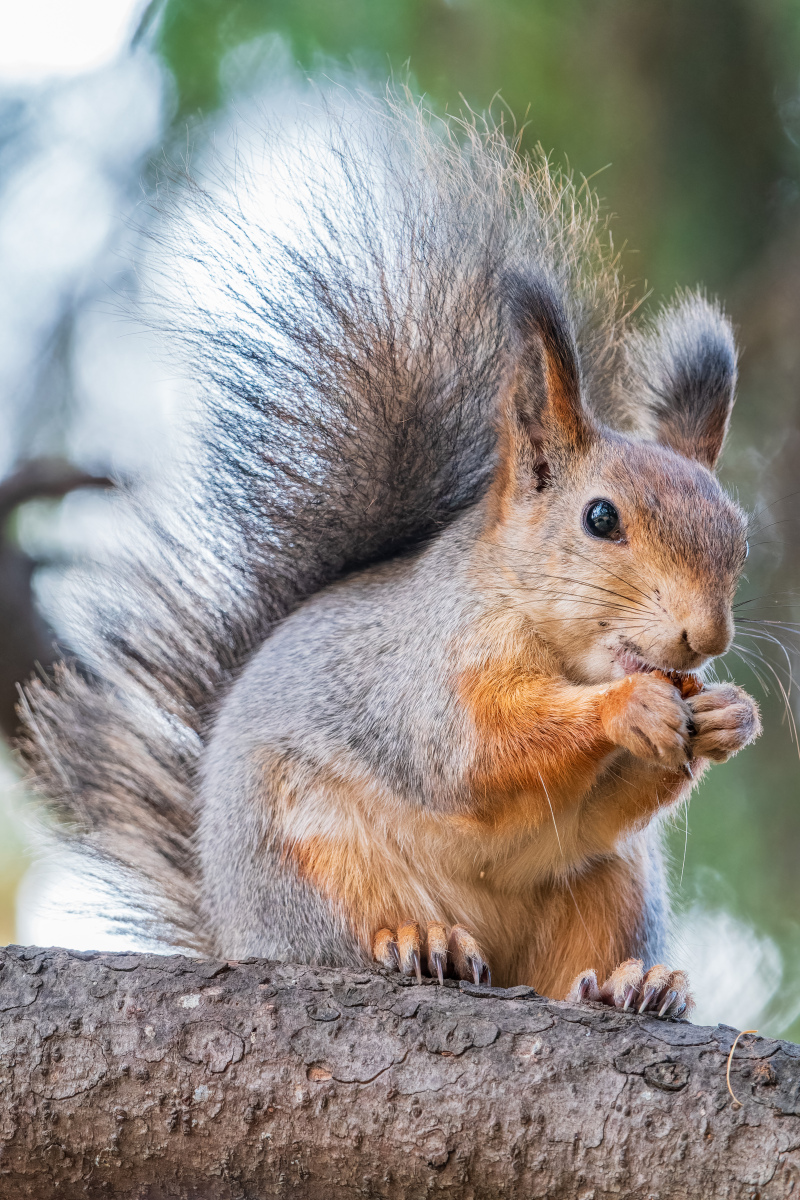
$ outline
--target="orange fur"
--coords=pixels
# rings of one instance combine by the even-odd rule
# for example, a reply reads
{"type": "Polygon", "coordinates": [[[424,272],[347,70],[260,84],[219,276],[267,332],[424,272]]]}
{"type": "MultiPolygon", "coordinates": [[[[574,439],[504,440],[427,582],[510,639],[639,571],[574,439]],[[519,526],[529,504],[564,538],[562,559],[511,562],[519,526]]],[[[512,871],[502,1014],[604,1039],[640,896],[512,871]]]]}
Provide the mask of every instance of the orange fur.
{"type": "MultiPolygon", "coordinates": [[[[626,755],[597,784],[586,798],[582,809],[581,832],[584,843],[594,848],[596,852],[611,853],[621,840],[644,829],[657,813],[670,809],[686,798],[693,783],[684,773],[644,767],[626,755]]],[[[691,766],[694,780],[698,780],[708,767],[707,760],[693,759],[691,766]]]]}
{"type": "Polygon", "coordinates": [[[505,796],[523,789],[551,787],[559,792],[582,793],[593,780],[603,758],[615,748],[600,722],[601,700],[595,689],[575,688],[560,680],[531,676],[521,662],[510,659],[463,671],[458,682],[459,697],[474,721],[480,738],[472,780],[475,792],[505,796]]]}
{"type": "Polygon", "coordinates": [[[619,803],[621,780],[609,773],[568,810],[555,799],[552,812],[542,790],[509,796],[493,820],[462,814],[409,811],[361,780],[329,779],[309,808],[284,807],[282,822],[283,852],[300,876],[315,885],[346,917],[367,952],[376,929],[386,925],[395,929],[406,919],[468,925],[490,962],[494,981],[505,986],[526,982],[558,995],[542,964],[568,953],[558,940],[589,926],[593,943],[611,947],[607,953],[586,955],[587,937],[579,936],[558,981],[585,968],[595,964],[601,972],[635,920],[636,895],[644,892],[645,858],[628,850],[623,866],[614,866],[620,838],[647,824],[653,812],[653,793],[657,791],[663,804],[673,803],[688,785],[683,776],[654,773],[631,760],[625,764],[624,803],[619,803]],[[610,856],[602,877],[624,878],[627,898],[618,920],[608,889],[598,903],[593,894],[596,866],[585,864],[602,855],[610,856]]]}
{"type": "Polygon", "coordinates": [[[519,968],[524,981],[545,995],[563,999],[577,975],[592,966],[602,980],[628,955],[642,917],[642,875],[647,868],[642,855],[634,852],[625,857],[616,856],[596,863],[570,882],[557,882],[540,892],[536,899],[538,919],[527,947],[528,961],[519,968]]]}
{"type": "Polygon", "coordinates": [[[344,773],[315,776],[311,790],[302,765],[265,764],[273,795],[280,794],[277,816],[285,858],[345,915],[367,951],[378,927],[396,928],[407,919],[465,924],[475,933],[499,984],[530,983],[551,993],[589,964],[606,973],[616,965],[611,959],[633,928],[644,887],[645,860],[640,854],[619,858],[619,844],[647,825],[656,810],[676,803],[690,786],[683,774],[654,768],[616,750],[606,725],[622,719],[637,680],[584,688],[545,674],[546,652],[507,619],[475,633],[465,665],[454,680],[466,719],[475,728],[469,804],[462,812],[410,809],[368,776],[344,773]],[[624,901],[616,911],[610,882],[597,901],[593,894],[598,859],[605,856],[601,880],[613,880],[624,901]],[[551,958],[564,964],[557,975],[547,974],[542,964],[551,958]],[[487,643],[504,650],[498,659],[481,652],[487,643]],[[302,790],[305,802],[297,807],[292,796],[302,790]],[[607,949],[587,955],[589,942],[607,949]],[[574,941],[574,951],[561,944],[561,938],[574,941]]]}

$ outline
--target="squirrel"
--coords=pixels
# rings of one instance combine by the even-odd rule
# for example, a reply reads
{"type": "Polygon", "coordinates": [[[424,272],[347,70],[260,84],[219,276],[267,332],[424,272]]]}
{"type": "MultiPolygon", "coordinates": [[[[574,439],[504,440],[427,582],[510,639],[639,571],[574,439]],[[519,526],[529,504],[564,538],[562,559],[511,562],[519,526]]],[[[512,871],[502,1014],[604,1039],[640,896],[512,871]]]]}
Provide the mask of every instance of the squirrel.
{"type": "Polygon", "coordinates": [[[249,152],[237,144],[237,167],[203,185],[187,177],[166,201],[159,251],[168,302],[163,322],[184,348],[205,403],[197,470],[176,514],[144,517],[149,540],[98,600],[96,580],[85,591],[86,628],[93,628],[91,677],[63,665],[24,691],[22,753],[70,842],[114,864],[132,911],[144,910],[164,939],[186,950],[216,955],[388,969],[502,986],[527,985],[548,996],[686,1016],[693,1004],[686,972],[664,965],[668,902],[659,831],[712,762],[723,762],[760,734],[758,706],[735,684],[714,682],[709,667],[733,640],[732,603],[747,552],[747,517],[714,476],[733,406],[738,358],[729,319],[699,292],[684,292],[649,321],[634,322],[596,198],[487,121],[435,117],[409,97],[329,90],[249,152]]]}

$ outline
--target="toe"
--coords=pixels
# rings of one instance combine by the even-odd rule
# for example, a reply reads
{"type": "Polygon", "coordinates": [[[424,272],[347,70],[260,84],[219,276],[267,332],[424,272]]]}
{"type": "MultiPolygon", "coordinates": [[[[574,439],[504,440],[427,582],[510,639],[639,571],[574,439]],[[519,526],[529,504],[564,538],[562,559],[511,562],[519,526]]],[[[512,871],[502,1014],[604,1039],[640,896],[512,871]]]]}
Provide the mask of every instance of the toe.
{"type": "Polygon", "coordinates": [[[421,984],[421,968],[420,949],[421,937],[419,924],[415,921],[407,921],[398,928],[397,935],[401,972],[405,975],[416,975],[417,979],[421,984]]]}
{"type": "Polygon", "coordinates": [[[672,975],[672,971],[661,963],[652,967],[647,973],[642,981],[638,1011],[642,1013],[649,1010],[658,1011],[666,996],[672,975]]]}
{"type": "Polygon", "coordinates": [[[435,923],[428,923],[426,937],[428,974],[432,977],[437,977],[441,986],[447,966],[447,952],[448,942],[446,928],[443,924],[435,923]]]}
{"type": "Polygon", "coordinates": [[[464,926],[456,925],[451,930],[448,946],[449,957],[458,978],[472,981],[477,985],[482,982],[491,984],[491,974],[490,969],[476,940],[464,926]]]}
{"type": "Polygon", "coordinates": [[[389,928],[380,928],[373,938],[373,958],[389,970],[398,970],[400,966],[400,954],[395,934],[389,928]]]}
{"type": "Polygon", "coordinates": [[[742,748],[743,740],[738,731],[734,730],[711,730],[700,733],[694,740],[692,746],[692,751],[695,756],[706,758],[718,762],[725,762],[742,748]]]}
{"type": "Polygon", "coordinates": [[[643,961],[638,959],[628,959],[616,968],[600,988],[600,997],[602,1001],[619,1009],[626,1011],[634,1007],[639,996],[643,977],[643,961]]]}
{"type": "Polygon", "coordinates": [[[567,1001],[574,1003],[583,1003],[589,1001],[597,1001],[601,999],[596,973],[592,968],[576,977],[566,997],[567,1001]]]}
{"type": "Polygon", "coordinates": [[[662,995],[658,1012],[660,1016],[687,1017],[694,1007],[694,1001],[689,990],[688,976],[681,970],[672,972],[662,995]]]}

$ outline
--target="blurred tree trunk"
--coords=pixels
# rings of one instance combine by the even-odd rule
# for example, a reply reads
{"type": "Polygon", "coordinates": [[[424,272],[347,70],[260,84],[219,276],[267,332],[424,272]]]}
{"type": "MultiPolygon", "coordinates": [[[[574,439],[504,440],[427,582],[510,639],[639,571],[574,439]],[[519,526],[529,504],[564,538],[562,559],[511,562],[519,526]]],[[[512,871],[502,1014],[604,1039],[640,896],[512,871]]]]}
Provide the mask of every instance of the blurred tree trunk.
{"type": "Polygon", "coordinates": [[[36,670],[46,670],[64,653],[57,648],[56,637],[38,613],[33,592],[33,575],[38,563],[22,551],[10,535],[9,525],[12,515],[20,505],[35,499],[60,499],[70,492],[85,487],[111,487],[109,479],[88,474],[60,459],[42,458],[23,463],[15,472],[0,483],[0,730],[7,738],[12,738],[18,726],[17,714],[18,688],[36,670]]]}
{"type": "Polygon", "coordinates": [[[5,1200],[21,1197],[229,1197],[422,1197],[437,1194],[459,1197],[638,1198],[787,1197],[800,1183],[800,1047],[753,1037],[739,1043],[730,1077],[741,1107],[726,1089],[726,1061],[734,1031],[543,1000],[524,987],[504,991],[461,984],[410,986],[400,977],[254,961],[227,963],[161,956],[93,954],[12,947],[0,953],[0,1139],[0,1192],[5,1200]]]}

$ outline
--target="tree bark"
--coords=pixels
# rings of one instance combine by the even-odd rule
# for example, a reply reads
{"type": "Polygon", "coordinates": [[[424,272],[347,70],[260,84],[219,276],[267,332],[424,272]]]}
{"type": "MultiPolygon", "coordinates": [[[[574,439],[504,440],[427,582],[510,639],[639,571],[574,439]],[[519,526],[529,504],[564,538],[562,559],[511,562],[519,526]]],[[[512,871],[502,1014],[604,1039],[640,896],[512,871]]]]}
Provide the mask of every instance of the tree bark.
{"type": "Polygon", "coordinates": [[[750,1036],[738,1042],[730,1081],[741,1107],[726,1088],[726,1062],[735,1031],[544,1000],[528,988],[494,989],[462,984],[411,984],[397,976],[254,961],[223,963],[169,956],[99,954],[9,947],[0,956],[0,1197],[165,1198],[170,1197],[336,1200],[359,1197],[541,1198],[572,1200],[748,1197],[771,1200],[800,1194],[800,1046],[750,1036]]]}

